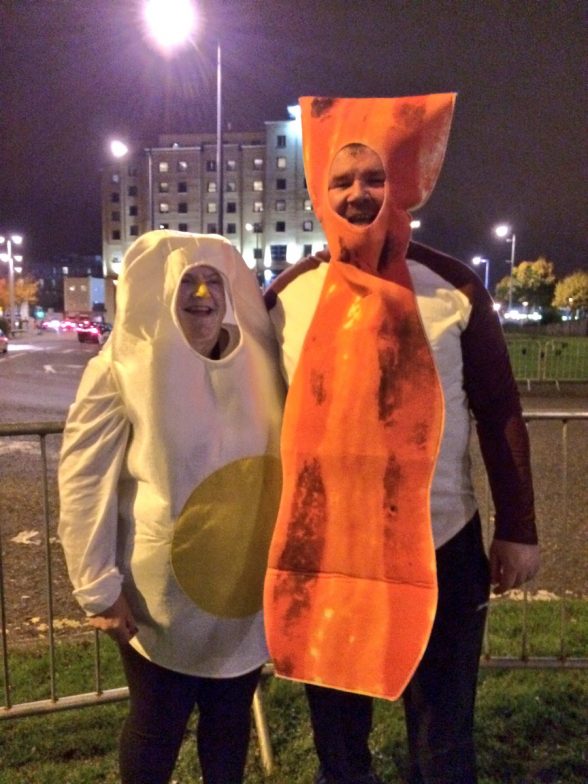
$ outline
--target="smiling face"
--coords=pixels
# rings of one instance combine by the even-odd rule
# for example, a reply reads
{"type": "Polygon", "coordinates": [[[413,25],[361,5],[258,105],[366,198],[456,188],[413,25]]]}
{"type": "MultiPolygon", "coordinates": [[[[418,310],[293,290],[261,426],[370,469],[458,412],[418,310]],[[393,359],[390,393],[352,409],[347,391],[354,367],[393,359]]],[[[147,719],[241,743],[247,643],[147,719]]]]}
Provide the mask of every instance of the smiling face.
{"type": "Polygon", "coordinates": [[[328,199],[330,207],[349,222],[356,225],[369,225],[377,217],[384,200],[386,175],[380,158],[376,152],[363,144],[351,144],[341,149],[334,158],[331,167],[328,186],[328,199]]]}
{"type": "Polygon", "coordinates": [[[219,339],[222,324],[226,311],[226,304],[224,287],[222,278],[219,272],[211,267],[205,265],[192,268],[185,272],[180,282],[176,300],[176,310],[178,321],[185,336],[191,346],[202,355],[210,357],[219,339]]]}

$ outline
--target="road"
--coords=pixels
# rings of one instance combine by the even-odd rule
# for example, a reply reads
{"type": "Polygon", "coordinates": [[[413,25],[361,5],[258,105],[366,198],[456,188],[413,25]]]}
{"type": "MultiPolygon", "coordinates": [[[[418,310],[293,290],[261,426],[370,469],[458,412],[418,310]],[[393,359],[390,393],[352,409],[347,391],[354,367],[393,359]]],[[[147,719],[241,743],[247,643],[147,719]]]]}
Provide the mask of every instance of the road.
{"type": "Polygon", "coordinates": [[[16,338],[10,342],[8,353],[0,356],[0,422],[5,423],[50,421],[59,421],[64,419],[68,408],[73,400],[82,373],[89,359],[98,352],[99,348],[96,344],[80,344],[73,333],[60,334],[48,333],[16,338]]]}

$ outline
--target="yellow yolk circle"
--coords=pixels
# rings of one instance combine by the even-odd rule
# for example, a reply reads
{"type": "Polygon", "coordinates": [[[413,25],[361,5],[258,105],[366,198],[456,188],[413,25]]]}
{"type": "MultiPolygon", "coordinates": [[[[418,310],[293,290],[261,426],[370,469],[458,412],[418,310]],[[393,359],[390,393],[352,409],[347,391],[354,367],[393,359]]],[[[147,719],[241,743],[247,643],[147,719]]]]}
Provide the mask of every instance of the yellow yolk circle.
{"type": "Polygon", "coordinates": [[[219,469],[209,476],[192,492],[177,521],[174,531],[171,550],[171,564],[180,587],[197,606],[209,613],[224,618],[243,618],[261,610],[268,551],[278,509],[282,482],[280,461],[273,456],[265,455],[236,460],[219,469]]]}

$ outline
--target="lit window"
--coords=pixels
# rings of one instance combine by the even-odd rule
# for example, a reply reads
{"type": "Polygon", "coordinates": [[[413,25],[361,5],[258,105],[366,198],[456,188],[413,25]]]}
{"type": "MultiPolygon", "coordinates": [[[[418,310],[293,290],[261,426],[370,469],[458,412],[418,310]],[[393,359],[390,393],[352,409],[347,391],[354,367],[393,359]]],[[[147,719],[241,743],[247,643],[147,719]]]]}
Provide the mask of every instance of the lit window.
{"type": "Polygon", "coordinates": [[[188,169],[188,165],[187,161],[181,160],[177,162],[177,171],[180,172],[186,172],[188,169]]]}
{"type": "Polygon", "coordinates": [[[263,169],[264,161],[262,158],[255,158],[253,161],[253,169],[256,170],[261,170],[263,169]]]}
{"type": "Polygon", "coordinates": [[[226,207],[227,214],[228,213],[236,213],[236,202],[227,202],[226,207]]]}
{"type": "Polygon", "coordinates": [[[216,161],[214,160],[207,160],[206,163],[206,171],[209,172],[216,172],[216,161]]]}
{"type": "Polygon", "coordinates": [[[236,187],[236,182],[234,181],[227,181],[225,185],[225,188],[227,192],[236,192],[237,188],[236,187]]]}
{"type": "Polygon", "coordinates": [[[217,211],[217,206],[216,202],[208,202],[207,205],[207,213],[211,214],[212,213],[216,213],[217,211]]]}
{"type": "Polygon", "coordinates": [[[168,173],[169,171],[169,163],[165,161],[160,161],[158,165],[158,171],[161,173],[168,173]]]}
{"type": "Polygon", "coordinates": [[[158,228],[162,230],[165,230],[169,229],[169,223],[159,223],[158,228]]]}
{"type": "Polygon", "coordinates": [[[216,181],[208,181],[207,184],[207,192],[212,193],[216,193],[217,189],[217,185],[216,181]]]}
{"type": "Polygon", "coordinates": [[[236,224],[234,223],[228,223],[227,226],[227,234],[235,234],[236,232],[236,224]]]}
{"type": "Polygon", "coordinates": [[[275,228],[276,232],[285,232],[286,230],[286,225],[285,221],[277,221],[275,225],[275,228]]]}
{"type": "Polygon", "coordinates": [[[236,161],[234,160],[227,160],[226,163],[226,171],[236,171],[236,161]]]}
{"type": "Polygon", "coordinates": [[[286,136],[284,135],[277,135],[276,147],[281,148],[285,148],[286,146],[286,136]]]}
{"type": "Polygon", "coordinates": [[[286,207],[286,202],[284,199],[280,199],[275,201],[275,210],[278,211],[285,211],[286,207]]]}
{"type": "Polygon", "coordinates": [[[276,167],[279,169],[286,169],[287,167],[287,158],[283,156],[278,156],[276,159],[276,167]]]}
{"type": "Polygon", "coordinates": [[[158,189],[159,193],[168,193],[169,191],[169,182],[165,182],[161,181],[163,182],[159,182],[158,189]]]}
{"type": "Polygon", "coordinates": [[[313,231],[313,221],[311,220],[305,220],[303,223],[303,231],[308,232],[313,231]]]}
{"type": "Polygon", "coordinates": [[[118,184],[120,181],[120,174],[117,172],[111,174],[111,182],[115,184],[118,184]]]}
{"type": "Polygon", "coordinates": [[[264,207],[263,206],[263,202],[261,201],[254,201],[253,206],[253,212],[259,213],[263,212],[264,207]]]}
{"type": "Polygon", "coordinates": [[[187,214],[188,210],[188,206],[187,202],[179,202],[178,207],[178,212],[183,214],[187,214]]]}
{"type": "Polygon", "coordinates": [[[287,182],[286,179],[282,178],[278,178],[276,181],[276,189],[279,190],[286,190],[287,186],[287,182]]]}
{"type": "Polygon", "coordinates": [[[310,199],[305,199],[303,203],[303,207],[304,211],[312,211],[312,204],[310,199]]]}
{"type": "Polygon", "coordinates": [[[259,192],[263,191],[263,181],[261,180],[254,180],[253,183],[253,191],[259,192]]]}
{"type": "Polygon", "coordinates": [[[272,261],[277,262],[281,262],[286,261],[287,245],[271,245],[270,248],[271,257],[272,261]]]}
{"type": "Polygon", "coordinates": [[[159,205],[159,212],[162,213],[168,213],[170,209],[169,204],[170,203],[164,202],[160,202],[159,205]]]}

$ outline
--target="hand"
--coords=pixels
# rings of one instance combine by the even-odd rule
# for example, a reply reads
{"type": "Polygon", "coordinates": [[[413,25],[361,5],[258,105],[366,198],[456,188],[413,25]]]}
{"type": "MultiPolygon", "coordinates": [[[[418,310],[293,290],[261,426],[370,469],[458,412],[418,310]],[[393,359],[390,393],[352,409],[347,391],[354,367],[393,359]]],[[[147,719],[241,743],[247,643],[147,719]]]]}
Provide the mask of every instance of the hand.
{"type": "Polygon", "coordinates": [[[537,574],[540,564],[539,545],[530,545],[494,539],[490,547],[491,584],[494,593],[499,594],[520,586],[532,578],[537,574]]]}
{"type": "Polygon", "coordinates": [[[101,613],[89,617],[88,621],[90,625],[106,633],[114,640],[121,645],[127,644],[133,636],[137,633],[138,629],[131,611],[123,594],[121,593],[113,605],[101,613]]]}

